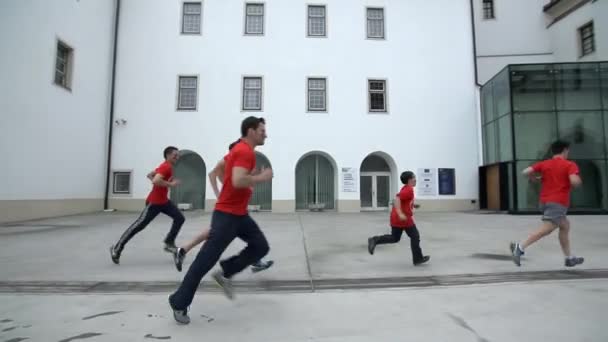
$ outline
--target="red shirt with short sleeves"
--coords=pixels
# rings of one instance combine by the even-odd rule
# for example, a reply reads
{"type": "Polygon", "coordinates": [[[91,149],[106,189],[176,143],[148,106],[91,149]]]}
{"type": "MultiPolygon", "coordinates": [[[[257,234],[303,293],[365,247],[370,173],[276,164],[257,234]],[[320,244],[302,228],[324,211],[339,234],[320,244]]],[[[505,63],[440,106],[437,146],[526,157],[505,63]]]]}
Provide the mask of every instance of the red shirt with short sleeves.
{"type": "Polygon", "coordinates": [[[533,171],[541,174],[541,185],[540,202],[543,204],[551,202],[560,204],[566,207],[568,207],[570,203],[570,198],[571,184],[569,178],[570,175],[579,175],[579,167],[573,162],[560,157],[554,157],[553,159],[549,159],[535,164],[532,167],[533,171]]]}
{"type": "Polygon", "coordinates": [[[252,187],[240,188],[235,188],[232,183],[232,171],[234,167],[243,167],[249,172],[254,171],[256,163],[255,152],[251,146],[241,140],[233,148],[224,159],[225,160],[224,179],[220,195],[215,207],[215,210],[230,214],[242,216],[247,214],[247,207],[253,192],[252,187]]]}
{"type": "MultiPolygon", "coordinates": [[[[169,200],[168,195],[169,188],[163,186],[153,185],[153,187],[147,198],[147,202],[151,204],[158,205],[166,204],[169,200]]],[[[173,176],[173,169],[172,164],[167,161],[165,161],[158,166],[155,170],[156,173],[162,175],[165,181],[171,181],[173,176]]]]}
{"type": "Polygon", "coordinates": [[[414,191],[412,186],[404,185],[400,191],[396,196],[400,199],[402,212],[406,215],[406,220],[402,221],[397,214],[397,210],[393,207],[391,212],[390,219],[390,223],[391,227],[402,228],[409,228],[415,225],[413,217],[414,195],[414,191]]]}

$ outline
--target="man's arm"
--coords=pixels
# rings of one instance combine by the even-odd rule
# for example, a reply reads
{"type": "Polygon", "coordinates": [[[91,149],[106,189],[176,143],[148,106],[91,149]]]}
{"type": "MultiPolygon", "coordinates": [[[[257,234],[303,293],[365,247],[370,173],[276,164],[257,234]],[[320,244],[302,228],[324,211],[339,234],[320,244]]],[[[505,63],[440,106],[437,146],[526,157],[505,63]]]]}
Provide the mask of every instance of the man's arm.
{"type": "Polygon", "coordinates": [[[178,180],[167,181],[163,179],[163,177],[160,173],[156,173],[153,178],[152,181],[153,184],[158,186],[167,187],[173,187],[179,184],[178,180]]]}
{"type": "Polygon", "coordinates": [[[221,183],[223,183],[223,176],[225,164],[225,162],[223,159],[218,162],[214,168],[208,175],[211,185],[216,196],[216,198],[219,198],[219,192],[220,194],[219,188],[217,182],[219,178],[221,183]]]}
{"type": "Polygon", "coordinates": [[[522,175],[529,178],[528,179],[532,182],[535,182],[539,180],[536,178],[537,174],[537,172],[533,166],[531,166],[526,168],[522,171],[522,175]]]}
{"type": "Polygon", "coordinates": [[[146,175],[147,178],[152,181],[156,173],[154,170],[150,172],[146,175]]]}
{"type": "Polygon", "coordinates": [[[235,166],[232,170],[232,185],[236,188],[242,188],[253,187],[255,184],[271,180],[273,175],[272,169],[268,168],[264,169],[258,174],[252,175],[247,169],[243,167],[239,167],[235,166]]]}
{"type": "Polygon", "coordinates": [[[399,195],[398,194],[395,198],[394,202],[393,200],[393,205],[400,220],[404,221],[406,220],[406,216],[403,212],[401,208],[401,200],[399,195]]]}

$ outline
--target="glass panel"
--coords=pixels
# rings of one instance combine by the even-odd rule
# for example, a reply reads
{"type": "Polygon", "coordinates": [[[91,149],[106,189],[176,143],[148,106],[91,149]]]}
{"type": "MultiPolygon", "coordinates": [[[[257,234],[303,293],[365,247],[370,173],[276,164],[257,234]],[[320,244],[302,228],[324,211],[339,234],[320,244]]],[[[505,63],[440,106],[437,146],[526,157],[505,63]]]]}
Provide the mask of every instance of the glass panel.
{"type": "Polygon", "coordinates": [[[185,88],[187,89],[182,89],[180,93],[180,98],[179,107],[182,108],[195,108],[196,106],[196,89],[195,89],[185,88]]]}
{"type": "Polygon", "coordinates": [[[251,34],[262,34],[263,32],[263,16],[259,16],[255,15],[257,16],[247,16],[246,31],[246,33],[251,34]]]}
{"type": "Polygon", "coordinates": [[[539,112],[537,113],[515,113],[514,121],[515,127],[515,151],[517,160],[527,159],[532,160],[543,159],[550,156],[549,151],[550,144],[557,139],[557,132],[556,113],[543,113],[539,112]]]}
{"type": "Polygon", "coordinates": [[[371,93],[370,96],[371,106],[371,110],[376,111],[383,111],[385,110],[384,97],[384,93],[371,93]]]}
{"type": "Polygon", "coordinates": [[[308,209],[308,203],[315,203],[316,175],[316,163],[314,155],[310,155],[301,160],[296,167],[296,209],[301,210],[308,209]]]}
{"type": "Polygon", "coordinates": [[[377,176],[376,180],[377,184],[377,207],[381,208],[385,208],[389,206],[390,178],[389,176],[377,176]]]}
{"type": "Polygon", "coordinates": [[[325,203],[325,209],[334,209],[335,205],[334,196],[335,198],[334,185],[334,170],[332,165],[329,160],[322,156],[318,155],[317,157],[318,161],[318,203],[325,203]]]}
{"type": "MultiPolygon", "coordinates": [[[[272,206],[272,181],[268,182],[256,183],[253,194],[249,204],[256,205],[260,205],[260,210],[271,210],[272,206]]],[[[270,168],[271,166],[268,160],[265,156],[260,153],[256,153],[256,169],[261,170],[265,168],[270,168]]]]}
{"type": "Polygon", "coordinates": [[[492,122],[486,126],[486,164],[491,164],[497,162],[497,145],[496,126],[496,122],[492,122]]]}
{"type": "Polygon", "coordinates": [[[552,70],[550,65],[525,65],[523,66],[511,66],[511,88],[513,100],[513,111],[532,111],[555,110],[555,104],[554,83],[552,70]]]}
{"type": "Polygon", "coordinates": [[[493,120],[494,116],[493,88],[493,83],[490,81],[484,85],[481,89],[481,95],[482,101],[481,105],[482,115],[482,122],[485,123],[493,120]]]}
{"type": "Polygon", "coordinates": [[[390,172],[390,168],[385,159],[379,156],[375,155],[371,155],[366,157],[362,163],[361,168],[361,172],[390,172]]]}
{"type": "Polygon", "coordinates": [[[605,148],[605,152],[608,158],[608,111],[604,111],[603,114],[604,133],[604,137],[605,145],[604,143],[605,148]]]}
{"type": "Polygon", "coordinates": [[[182,203],[190,203],[194,209],[204,209],[205,200],[206,180],[200,176],[206,174],[206,168],[203,160],[197,153],[188,153],[182,155],[174,168],[174,177],[180,179],[181,183],[176,187],[172,188],[170,192],[171,199],[175,204],[182,203]]]}
{"type": "Polygon", "coordinates": [[[494,87],[494,100],[496,108],[495,111],[496,117],[499,117],[511,111],[510,104],[509,76],[508,70],[509,69],[505,69],[495,77],[493,81],[494,87]]]}
{"type": "Polygon", "coordinates": [[[539,205],[540,182],[530,182],[527,177],[521,176],[521,172],[526,168],[530,166],[536,162],[533,161],[523,161],[519,162],[516,162],[516,168],[517,180],[516,178],[517,190],[518,210],[527,211],[525,210],[531,211],[529,210],[539,211],[539,205]]]}
{"type": "Polygon", "coordinates": [[[604,148],[604,136],[602,118],[602,112],[569,112],[558,112],[558,116],[559,138],[567,141],[571,143],[569,157],[572,159],[605,159],[604,148]]]}
{"type": "Polygon", "coordinates": [[[571,209],[588,210],[595,210],[601,208],[605,191],[606,185],[606,167],[604,159],[600,161],[594,160],[575,160],[576,164],[578,165],[583,183],[581,187],[573,189],[571,193],[571,209]]]}
{"type": "Polygon", "coordinates": [[[361,207],[364,208],[371,208],[372,206],[372,177],[370,176],[360,176],[360,193],[361,207]]]}
{"type": "Polygon", "coordinates": [[[499,144],[498,142],[499,150],[499,161],[511,161],[513,158],[512,148],[512,144],[511,115],[509,114],[502,117],[498,120],[498,128],[499,144]]]}
{"type": "Polygon", "coordinates": [[[601,109],[600,91],[599,84],[599,65],[594,62],[589,64],[571,64],[557,65],[555,69],[556,73],[556,102],[558,110],[575,110],[579,109],[588,110],[597,110],[601,109]]]}
{"type": "Polygon", "coordinates": [[[608,63],[602,63],[601,68],[601,75],[602,95],[603,110],[608,110],[608,63]]]}

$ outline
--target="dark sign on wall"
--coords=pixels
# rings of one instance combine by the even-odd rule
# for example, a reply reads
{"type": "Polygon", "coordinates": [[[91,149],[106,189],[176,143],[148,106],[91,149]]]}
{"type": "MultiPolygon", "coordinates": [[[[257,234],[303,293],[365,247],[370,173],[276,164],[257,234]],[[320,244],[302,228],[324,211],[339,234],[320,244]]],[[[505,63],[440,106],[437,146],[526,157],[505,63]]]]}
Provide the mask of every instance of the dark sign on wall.
{"type": "Polygon", "coordinates": [[[455,169],[451,168],[438,168],[438,185],[439,195],[456,195],[455,188],[455,169]]]}

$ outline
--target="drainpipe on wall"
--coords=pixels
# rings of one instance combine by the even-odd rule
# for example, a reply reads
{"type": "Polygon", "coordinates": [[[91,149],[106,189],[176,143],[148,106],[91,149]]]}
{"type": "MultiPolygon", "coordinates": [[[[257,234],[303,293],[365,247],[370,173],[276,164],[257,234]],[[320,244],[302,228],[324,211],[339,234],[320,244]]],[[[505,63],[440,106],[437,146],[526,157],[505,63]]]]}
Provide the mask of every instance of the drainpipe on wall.
{"type": "Polygon", "coordinates": [[[108,137],[106,172],[106,178],[104,198],[104,210],[109,210],[109,192],[110,184],[111,164],[113,132],[114,111],[115,89],[115,79],[117,59],[117,43],[118,37],[119,17],[121,0],[116,0],[115,15],[114,29],[113,52],[111,86],[111,90],[110,109],[108,137]]]}
{"type": "Polygon", "coordinates": [[[477,58],[476,39],[476,28],[475,24],[474,7],[474,0],[470,0],[471,23],[472,34],[473,52],[474,64],[475,84],[479,87],[483,86],[479,83],[478,72],[477,58]]]}

